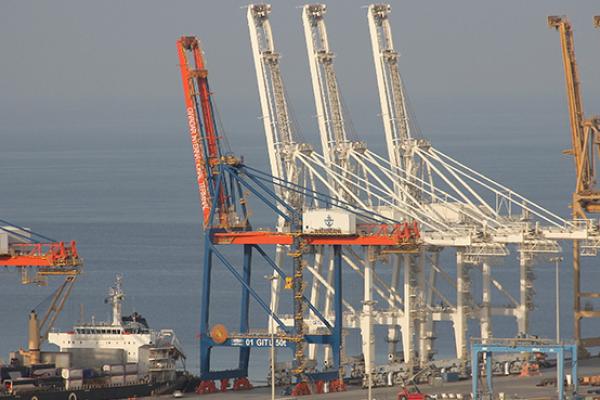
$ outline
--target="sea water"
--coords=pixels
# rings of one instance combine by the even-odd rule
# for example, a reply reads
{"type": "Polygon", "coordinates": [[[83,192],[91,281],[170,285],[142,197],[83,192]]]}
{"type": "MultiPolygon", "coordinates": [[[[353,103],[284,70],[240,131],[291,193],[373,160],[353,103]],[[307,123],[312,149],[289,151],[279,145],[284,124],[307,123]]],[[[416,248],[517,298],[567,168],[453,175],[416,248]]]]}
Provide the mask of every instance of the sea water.
{"type": "MultiPolygon", "coordinates": [[[[153,328],[173,328],[187,353],[187,367],[194,373],[199,369],[199,322],[203,260],[203,230],[191,150],[186,142],[133,145],[122,145],[116,140],[112,145],[84,148],[46,148],[31,146],[0,150],[0,217],[59,240],[76,240],[86,266],[56,324],[56,329],[67,329],[81,319],[110,320],[110,309],[103,301],[117,273],[123,275],[126,295],[124,314],[136,311],[145,316],[153,328]]],[[[573,184],[571,160],[559,152],[568,145],[568,131],[535,118],[512,113],[491,115],[486,111],[472,116],[470,121],[463,123],[452,120],[447,130],[442,122],[423,135],[430,137],[436,147],[563,216],[569,215],[568,205],[573,184]]],[[[48,298],[60,282],[61,278],[49,278],[47,286],[21,285],[19,273],[11,268],[0,271],[0,358],[7,362],[8,352],[26,346],[28,312],[34,308],[42,315],[49,303],[48,298]]],[[[555,337],[555,281],[553,264],[542,260],[535,267],[536,308],[531,315],[531,333],[550,338],[555,337]]],[[[213,302],[211,324],[222,323],[232,332],[239,328],[240,286],[223,266],[215,265],[213,279],[213,302]]],[[[572,335],[572,286],[569,243],[563,243],[567,260],[561,264],[561,335],[566,340],[572,335]]],[[[235,152],[244,154],[247,162],[264,170],[268,168],[262,132],[254,132],[254,141],[229,139],[235,152]]],[[[513,254],[504,261],[493,264],[493,274],[512,295],[518,298],[519,273],[516,258],[513,254]]],[[[454,357],[451,324],[443,323],[437,331],[437,357],[454,357]]],[[[252,282],[258,293],[268,301],[268,276],[273,272],[255,257],[252,282]]],[[[344,295],[358,306],[362,295],[362,282],[348,268],[344,273],[344,295]]],[[[258,381],[266,379],[269,350],[252,350],[251,378],[258,381]]],[[[500,338],[517,334],[515,320],[505,317],[493,317],[494,334],[500,338]]],[[[214,351],[213,368],[235,367],[237,354],[219,349],[214,351]]],[[[264,329],[267,317],[255,301],[251,301],[251,327],[264,329]]],[[[273,217],[256,205],[252,217],[255,226],[273,226],[273,217]]],[[[381,154],[386,154],[382,133],[374,132],[367,137],[370,147],[381,154]]],[[[378,328],[377,362],[385,362],[388,347],[384,342],[385,329],[378,328]]],[[[346,354],[360,354],[360,337],[355,332],[347,337],[346,354]]],[[[446,249],[442,258],[442,267],[455,277],[452,249],[446,249]]],[[[480,274],[472,271],[476,300],[481,292],[480,274]]],[[[289,314],[291,293],[283,291],[282,307],[289,314]]],[[[390,267],[384,264],[377,267],[380,274],[389,281],[390,267]]],[[[503,305],[508,302],[494,289],[493,304],[503,305]]],[[[239,263],[240,258],[234,249],[224,248],[224,253],[239,263]]],[[[479,326],[472,320],[469,330],[470,336],[479,336],[479,326]]],[[[598,281],[595,273],[588,271],[586,286],[598,281]]],[[[290,359],[290,352],[280,351],[280,359],[290,359]]],[[[587,334],[592,335],[595,327],[589,324],[587,334]]],[[[593,269],[594,259],[585,264],[593,269]]]]}

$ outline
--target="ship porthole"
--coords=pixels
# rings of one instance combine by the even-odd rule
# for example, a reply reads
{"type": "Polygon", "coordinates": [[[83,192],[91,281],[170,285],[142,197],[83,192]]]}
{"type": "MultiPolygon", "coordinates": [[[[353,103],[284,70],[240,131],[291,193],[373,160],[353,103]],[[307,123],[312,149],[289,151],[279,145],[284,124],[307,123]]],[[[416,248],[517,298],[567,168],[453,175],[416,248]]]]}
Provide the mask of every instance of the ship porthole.
{"type": "Polygon", "coordinates": [[[72,392],[72,393],[69,394],[68,399],[69,400],[77,400],[77,398],[76,394],[72,392]]]}

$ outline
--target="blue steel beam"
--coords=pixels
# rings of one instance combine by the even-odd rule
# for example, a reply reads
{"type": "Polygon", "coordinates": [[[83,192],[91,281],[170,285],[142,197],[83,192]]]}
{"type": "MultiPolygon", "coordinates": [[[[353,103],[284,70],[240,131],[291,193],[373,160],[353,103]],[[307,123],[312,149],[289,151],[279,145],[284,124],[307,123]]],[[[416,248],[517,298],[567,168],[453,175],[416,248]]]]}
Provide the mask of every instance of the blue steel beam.
{"type": "Polygon", "coordinates": [[[207,377],[210,372],[210,355],[211,349],[206,340],[208,336],[209,315],[210,305],[211,274],[212,268],[212,253],[209,235],[205,235],[205,241],[204,266],[202,274],[202,294],[200,316],[200,379],[209,379],[207,377]]]}
{"type": "MultiPolygon", "coordinates": [[[[242,292],[241,307],[240,333],[247,333],[249,330],[249,291],[245,286],[242,292]]],[[[252,245],[244,245],[243,268],[243,281],[247,287],[250,287],[251,279],[251,271],[252,249],[252,245]]],[[[250,351],[250,347],[244,347],[240,349],[239,358],[239,369],[247,372],[249,363],[250,351]]]]}
{"type": "Polygon", "coordinates": [[[283,205],[290,213],[298,217],[301,216],[299,212],[288,204],[282,199],[278,195],[259,180],[255,178],[255,176],[246,172],[245,175],[253,182],[257,185],[265,192],[274,199],[276,203],[283,205]]]}
{"type": "Polygon", "coordinates": [[[576,394],[578,389],[577,366],[578,361],[577,356],[577,346],[573,344],[553,345],[517,345],[513,346],[496,344],[488,344],[474,343],[471,350],[472,391],[474,400],[480,399],[478,386],[479,370],[479,365],[478,361],[480,353],[486,354],[486,377],[489,394],[493,396],[492,375],[492,363],[491,361],[493,353],[506,353],[539,352],[556,354],[557,360],[557,381],[559,393],[559,400],[564,400],[564,360],[565,352],[571,353],[572,361],[571,369],[573,389],[573,394],[576,394]]]}
{"type": "Polygon", "coordinates": [[[275,314],[271,312],[270,308],[252,287],[244,281],[242,277],[229,262],[216,248],[212,243],[208,243],[212,251],[223,264],[231,273],[242,285],[248,292],[259,304],[267,314],[272,315],[274,319],[280,327],[283,330],[287,333],[291,333],[287,327],[275,314]]]}
{"type": "MultiPolygon", "coordinates": [[[[229,166],[230,176],[231,176],[239,182],[247,189],[259,198],[262,202],[287,221],[290,222],[292,219],[286,214],[281,211],[274,203],[264,196],[261,192],[257,190],[253,187],[240,176],[232,171],[237,171],[229,166]]],[[[282,200],[278,199],[277,203],[281,204],[285,208],[290,212],[295,213],[295,210],[294,210],[282,200]]],[[[274,195],[271,191],[271,193],[267,192],[270,195],[274,195]]]]}
{"type": "MultiPolygon", "coordinates": [[[[264,251],[259,245],[255,245],[255,247],[263,258],[281,277],[285,280],[288,276],[264,251]]],[[[332,330],[334,328],[331,324],[313,304],[309,300],[306,296],[303,295],[303,299],[308,306],[315,314],[324,324],[328,329],[332,330]]]]}

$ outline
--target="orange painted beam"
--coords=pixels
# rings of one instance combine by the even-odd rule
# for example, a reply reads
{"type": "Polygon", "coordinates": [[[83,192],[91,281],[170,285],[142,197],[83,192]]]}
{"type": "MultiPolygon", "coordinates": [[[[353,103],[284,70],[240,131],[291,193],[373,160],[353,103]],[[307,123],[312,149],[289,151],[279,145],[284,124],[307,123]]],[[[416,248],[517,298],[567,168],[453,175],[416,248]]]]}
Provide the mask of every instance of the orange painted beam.
{"type": "MultiPolygon", "coordinates": [[[[399,237],[395,235],[379,234],[371,235],[301,235],[305,243],[309,245],[339,245],[380,246],[414,245],[416,242],[416,238],[411,238],[399,237]]],[[[253,244],[270,245],[292,245],[294,237],[299,234],[256,231],[257,232],[223,232],[214,234],[214,243],[222,245],[230,244],[235,245],[253,244]]]]}
{"type": "Polygon", "coordinates": [[[53,243],[19,243],[10,245],[10,254],[0,255],[0,266],[9,267],[55,267],[58,269],[62,267],[76,267],[82,264],[82,260],[79,257],[76,244],[73,240],[69,245],[63,242],[53,243]]]}
{"type": "Polygon", "coordinates": [[[15,256],[0,256],[0,266],[9,267],[55,267],[55,265],[51,259],[47,257],[43,256],[21,255],[15,256]]]}

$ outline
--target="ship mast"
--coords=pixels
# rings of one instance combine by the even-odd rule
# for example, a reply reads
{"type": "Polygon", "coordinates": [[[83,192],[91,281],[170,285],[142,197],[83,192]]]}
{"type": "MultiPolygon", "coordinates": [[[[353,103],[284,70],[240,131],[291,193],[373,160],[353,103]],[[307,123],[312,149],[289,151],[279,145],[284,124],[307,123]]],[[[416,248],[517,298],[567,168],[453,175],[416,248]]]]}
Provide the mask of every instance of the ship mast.
{"type": "Polygon", "coordinates": [[[105,301],[107,303],[111,302],[113,312],[112,325],[121,325],[122,306],[122,302],[125,296],[122,287],[122,276],[117,274],[116,278],[115,283],[109,290],[109,294],[105,301]]]}

